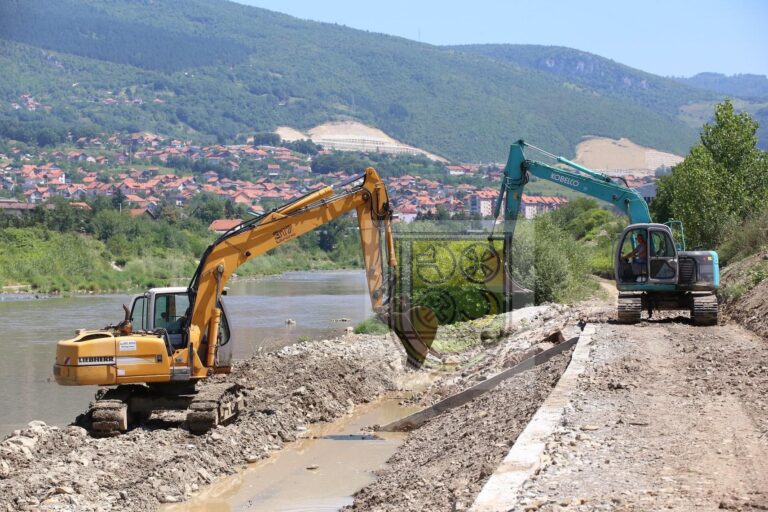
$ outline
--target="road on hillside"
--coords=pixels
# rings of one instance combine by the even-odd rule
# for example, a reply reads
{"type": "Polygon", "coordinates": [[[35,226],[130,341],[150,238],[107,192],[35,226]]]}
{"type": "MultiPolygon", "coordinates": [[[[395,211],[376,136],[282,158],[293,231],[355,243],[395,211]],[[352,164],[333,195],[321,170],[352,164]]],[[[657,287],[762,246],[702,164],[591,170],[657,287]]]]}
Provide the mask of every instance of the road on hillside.
{"type": "Polygon", "coordinates": [[[670,318],[628,326],[609,323],[596,324],[589,364],[578,385],[561,426],[547,447],[542,471],[526,483],[518,496],[519,510],[768,510],[768,341],[736,325],[693,327],[686,318],[670,318]]]}

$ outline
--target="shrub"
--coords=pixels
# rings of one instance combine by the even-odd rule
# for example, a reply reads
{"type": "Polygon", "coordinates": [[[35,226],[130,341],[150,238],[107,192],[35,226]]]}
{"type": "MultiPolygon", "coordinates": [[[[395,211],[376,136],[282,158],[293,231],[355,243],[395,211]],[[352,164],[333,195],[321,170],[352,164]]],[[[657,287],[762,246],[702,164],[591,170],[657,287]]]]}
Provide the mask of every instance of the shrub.
{"type": "Polygon", "coordinates": [[[375,317],[371,317],[355,325],[354,332],[357,334],[371,334],[380,335],[389,333],[389,327],[376,318],[375,317]]]}

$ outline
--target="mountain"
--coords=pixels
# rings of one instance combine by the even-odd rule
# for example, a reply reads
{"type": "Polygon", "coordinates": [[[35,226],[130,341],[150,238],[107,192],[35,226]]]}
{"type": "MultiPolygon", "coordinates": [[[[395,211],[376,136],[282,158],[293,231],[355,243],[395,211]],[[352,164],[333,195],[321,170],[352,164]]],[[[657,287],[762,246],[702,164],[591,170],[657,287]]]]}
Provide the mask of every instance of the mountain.
{"type": "Polygon", "coordinates": [[[566,47],[530,45],[467,45],[450,47],[458,51],[490,57],[501,62],[529,68],[548,73],[575,86],[650,109],[661,114],[676,114],[678,118],[693,128],[697,128],[712,119],[713,105],[727,97],[732,97],[737,108],[749,112],[760,124],[758,135],[761,147],[768,150],[768,80],[765,76],[744,74],[729,77],[715,73],[702,73],[690,78],[665,78],[628,67],[600,56],[566,47]]]}
{"type": "Polygon", "coordinates": [[[693,87],[706,90],[715,91],[720,93],[742,98],[754,98],[768,100],[768,79],[765,75],[745,74],[739,74],[728,76],[719,73],[705,72],[693,76],[688,78],[680,77],[675,77],[674,80],[680,83],[693,87]]]}
{"type": "Polygon", "coordinates": [[[683,155],[695,140],[700,119],[684,115],[680,109],[687,104],[711,105],[719,96],[593,56],[584,73],[556,73],[562,64],[567,72],[571,65],[549,54],[574,50],[519,46],[516,59],[489,47],[438,47],[395,37],[299,19],[266,10],[220,0],[2,0],[0,10],[0,135],[45,144],[69,136],[108,130],[137,131],[146,130],[208,142],[232,140],[247,133],[289,126],[304,130],[330,120],[357,120],[379,128],[401,141],[453,159],[472,161],[503,160],[510,142],[522,137],[551,151],[570,156],[583,136],[625,137],[643,145],[683,155]]]}
{"type": "Polygon", "coordinates": [[[694,101],[714,100],[720,96],[715,94],[692,89],[673,80],[634,69],[603,57],[586,52],[565,47],[533,45],[486,44],[482,45],[467,45],[450,47],[458,51],[490,57],[498,61],[536,70],[552,75],[572,86],[641,106],[662,114],[673,114],[682,106],[694,101]]]}

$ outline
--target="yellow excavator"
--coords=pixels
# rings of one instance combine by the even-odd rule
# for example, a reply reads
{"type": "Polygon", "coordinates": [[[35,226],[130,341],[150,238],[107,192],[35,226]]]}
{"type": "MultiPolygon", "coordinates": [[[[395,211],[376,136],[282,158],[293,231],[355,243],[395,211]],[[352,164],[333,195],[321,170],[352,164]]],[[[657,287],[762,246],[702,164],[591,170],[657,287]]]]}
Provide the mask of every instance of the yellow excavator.
{"type": "Polygon", "coordinates": [[[324,187],[240,224],[222,235],[207,248],[188,287],[155,288],[135,298],[131,308],[125,305],[125,320],[100,330],[80,330],[74,338],[58,342],[54,370],[55,381],[62,385],[103,385],[90,409],[77,420],[95,436],[116,435],[147,419],[155,410],[186,410],[186,426],[191,433],[201,433],[236,416],[243,404],[240,388],[231,382],[196,384],[214,374],[231,372],[233,342],[222,296],[227,282],[237,268],[253,258],[274,249],[351,211],[356,211],[372,308],[376,315],[392,329],[405,347],[409,364],[419,368],[428,355],[437,327],[435,315],[425,307],[408,308],[408,298],[393,297],[396,258],[390,223],[392,212],[386,187],[375,170],[369,167],[363,173],[336,184],[324,187]]]}

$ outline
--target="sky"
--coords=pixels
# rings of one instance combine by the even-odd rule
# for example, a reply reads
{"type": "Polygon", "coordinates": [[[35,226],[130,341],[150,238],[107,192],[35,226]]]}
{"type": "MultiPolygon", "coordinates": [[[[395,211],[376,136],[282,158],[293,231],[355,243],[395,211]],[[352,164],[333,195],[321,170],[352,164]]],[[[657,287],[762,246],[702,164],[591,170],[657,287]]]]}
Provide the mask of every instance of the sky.
{"type": "Polygon", "coordinates": [[[458,2],[429,0],[391,0],[372,2],[361,0],[236,0],[242,3],[281,12],[304,19],[334,23],[354,28],[399,36],[436,45],[482,43],[538,44],[565,46],[593,53],[639,69],[663,76],[688,76],[707,71],[729,74],[746,73],[768,75],[768,0],[637,0],[633,1],[583,0],[577,1],[557,0],[478,0],[458,2]]]}

